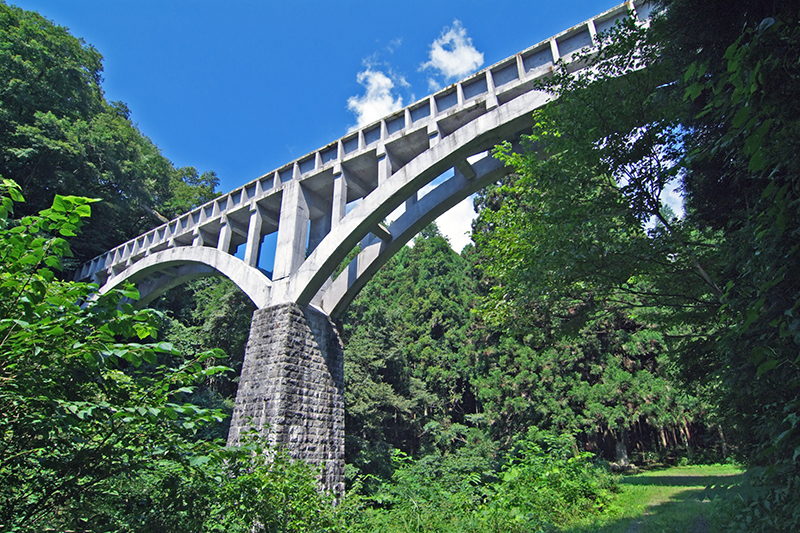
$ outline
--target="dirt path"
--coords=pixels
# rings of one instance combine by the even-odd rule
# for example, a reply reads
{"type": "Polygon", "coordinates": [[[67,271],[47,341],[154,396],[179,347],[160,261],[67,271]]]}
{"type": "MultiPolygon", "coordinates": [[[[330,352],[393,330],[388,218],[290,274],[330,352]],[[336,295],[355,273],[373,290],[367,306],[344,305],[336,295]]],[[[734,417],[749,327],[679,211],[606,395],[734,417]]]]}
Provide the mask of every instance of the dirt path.
{"type": "MultiPolygon", "coordinates": [[[[696,516],[686,530],[687,533],[711,533],[711,526],[709,520],[701,514],[696,516]]],[[[625,533],[642,533],[643,521],[635,519],[629,525],[625,533]]]]}
{"type": "Polygon", "coordinates": [[[719,490],[737,482],[740,478],[741,472],[738,468],[726,465],[677,467],[625,477],[623,483],[625,502],[639,508],[641,513],[630,518],[624,533],[647,533],[651,531],[668,531],[692,533],[711,533],[715,530],[710,511],[712,506],[711,501],[719,490]]]}

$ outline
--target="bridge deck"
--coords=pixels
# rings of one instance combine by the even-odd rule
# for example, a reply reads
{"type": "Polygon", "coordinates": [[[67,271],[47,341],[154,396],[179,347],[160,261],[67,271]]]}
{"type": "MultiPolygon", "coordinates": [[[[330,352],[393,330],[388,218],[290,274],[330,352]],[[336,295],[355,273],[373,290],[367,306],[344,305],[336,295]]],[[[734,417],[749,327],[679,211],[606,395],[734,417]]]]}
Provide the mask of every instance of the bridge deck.
{"type": "MultiPolygon", "coordinates": [[[[398,111],[291,162],[119,246],[82,265],[75,274],[76,280],[91,279],[102,285],[112,279],[120,279],[127,269],[143,258],[172,248],[189,246],[211,248],[227,254],[234,253],[239,245],[247,244],[244,261],[250,267],[256,268],[262,239],[266,235],[278,231],[273,281],[289,277],[296,273],[305,259],[346,216],[349,203],[366,198],[411,162],[428,152],[438,143],[485,115],[501,111],[513,101],[535,90],[535,81],[551,74],[557,61],[562,60],[575,70],[583,67],[571,59],[578,50],[593,46],[598,33],[608,29],[630,10],[638,10],[638,19],[645,20],[651,10],[647,3],[626,2],[463,79],[398,111]]],[[[468,159],[474,153],[460,153],[455,165],[463,176],[474,173],[468,159]]],[[[417,202],[417,191],[428,182],[419,184],[407,198],[393,198],[392,208],[417,202]]],[[[385,241],[392,240],[392,233],[375,222],[368,231],[385,241]]]]}

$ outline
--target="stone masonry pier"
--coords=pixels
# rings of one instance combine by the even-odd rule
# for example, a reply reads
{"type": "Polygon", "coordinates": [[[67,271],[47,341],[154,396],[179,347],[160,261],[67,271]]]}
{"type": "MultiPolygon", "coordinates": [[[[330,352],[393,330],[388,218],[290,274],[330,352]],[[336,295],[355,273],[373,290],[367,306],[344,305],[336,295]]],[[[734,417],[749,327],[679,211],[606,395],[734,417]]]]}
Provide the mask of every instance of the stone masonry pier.
{"type": "Polygon", "coordinates": [[[337,493],[343,488],[344,454],[343,358],[341,341],[329,316],[335,319],[383,264],[431,221],[477,191],[511,172],[492,156],[492,148],[505,140],[514,143],[533,126],[533,112],[551,101],[553,95],[540,89],[539,80],[552,75],[558,64],[575,73],[588,67],[579,54],[596,50],[598,35],[629,14],[645,25],[652,7],[647,1],[630,0],[507,58],[248,183],[91,260],[76,270],[75,279],[97,282],[102,293],[126,283],[135,283],[142,296],[136,305],[143,306],[179,283],[205,276],[228,276],[256,305],[227,444],[235,446],[250,428],[267,435],[272,444],[287,448],[293,457],[323,466],[322,484],[337,493]],[[262,246],[268,236],[275,241],[273,272],[268,273],[261,264],[262,246]],[[340,265],[357,246],[360,251],[342,271],[340,265]]]}
{"type": "Polygon", "coordinates": [[[343,354],[342,345],[333,322],[325,315],[311,308],[303,309],[293,302],[255,311],[253,317],[233,415],[228,437],[228,445],[235,446],[249,429],[266,432],[270,444],[288,449],[291,456],[322,467],[321,482],[325,488],[339,494],[343,491],[344,421],[343,386],[343,354]]]}

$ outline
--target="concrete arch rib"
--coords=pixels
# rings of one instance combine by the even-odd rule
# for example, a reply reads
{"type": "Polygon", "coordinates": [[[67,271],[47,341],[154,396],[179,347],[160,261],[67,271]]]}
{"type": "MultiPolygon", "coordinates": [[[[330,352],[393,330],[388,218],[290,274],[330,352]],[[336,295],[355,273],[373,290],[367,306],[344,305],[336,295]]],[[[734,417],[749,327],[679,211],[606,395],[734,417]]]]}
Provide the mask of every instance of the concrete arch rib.
{"type": "MultiPolygon", "coordinates": [[[[287,289],[287,294],[275,295],[278,299],[296,302],[301,305],[308,305],[350,250],[380,222],[390,215],[398,206],[443,172],[466,161],[468,157],[486,150],[502,140],[513,140],[532,126],[532,111],[551,100],[548,94],[532,90],[507,103],[492,110],[461,127],[400,169],[370,194],[355,208],[345,216],[308,257],[296,273],[287,289]]],[[[457,196],[450,196],[441,206],[431,205],[431,215],[419,214],[432,220],[455,204],[448,205],[444,210],[439,208],[457,196]]],[[[392,230],[392,242],[403,239],[392,230]]],[[[475,187],[473,192],[491,182],[485,180],[482,185],[475,187]]],[[[400,246],[413,237],[412,233],[400,246]]],[[[460,200],[472,192],[461,195],[460,200]]]]}
{"type": "Polygon", "coordinates": [[[415,205],[392,223],[389,229],[393,237],[391,241],[376,241],[365,247],[343,272],[323,292],[320,299],[320,306],[328,315],[334,318],[340,316],[347,306],[363,287],[381,267],[425,226],[469,196],[489,184],[495,182],[511,171],[500,162],[489,155],[472,165],[477,175],[470,179],[456,169],[455,175],[436,189],[436,194],[429,194],[420,199],[415,205]]]}
{"type": "Polygon", "coordinates": [[[249,266],[239,259],[214,248],[184,246],[164,250],[150,255],[138,261],[122,272],[108,279],[100,290],[101,294],[119,286],[126,282],[131,282],[139,286],[142,297],[136,305],[142,307],[171,288],[189,280],[209,276],[225,276],[235,283],[253,302],[259,309],[268,306],[272,283],[270,279],[259,270],[249,266]]]}

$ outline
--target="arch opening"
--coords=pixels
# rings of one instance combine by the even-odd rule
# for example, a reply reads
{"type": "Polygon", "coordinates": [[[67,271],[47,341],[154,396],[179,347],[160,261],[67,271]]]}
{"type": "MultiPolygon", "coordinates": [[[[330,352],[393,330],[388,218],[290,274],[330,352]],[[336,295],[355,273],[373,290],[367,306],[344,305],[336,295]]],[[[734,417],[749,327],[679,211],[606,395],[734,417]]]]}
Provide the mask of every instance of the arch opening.
{"type": "Polygon", "coordinates": [[[257,308],[268,306],[272,283],[268,276],[258,268],[251,267],[238,258],[210,247],[196,247],[184,246],[164,250],[150,255],[138,261],[120,273],[108,279],[100,290],[101,294],[121,285],[126,282],[134,283],[139,289],[141,297],[136,306],[142,307],[172,288],[191,280],[211,276],[223,276],[229,279],[245,293],[257,308]]]}

